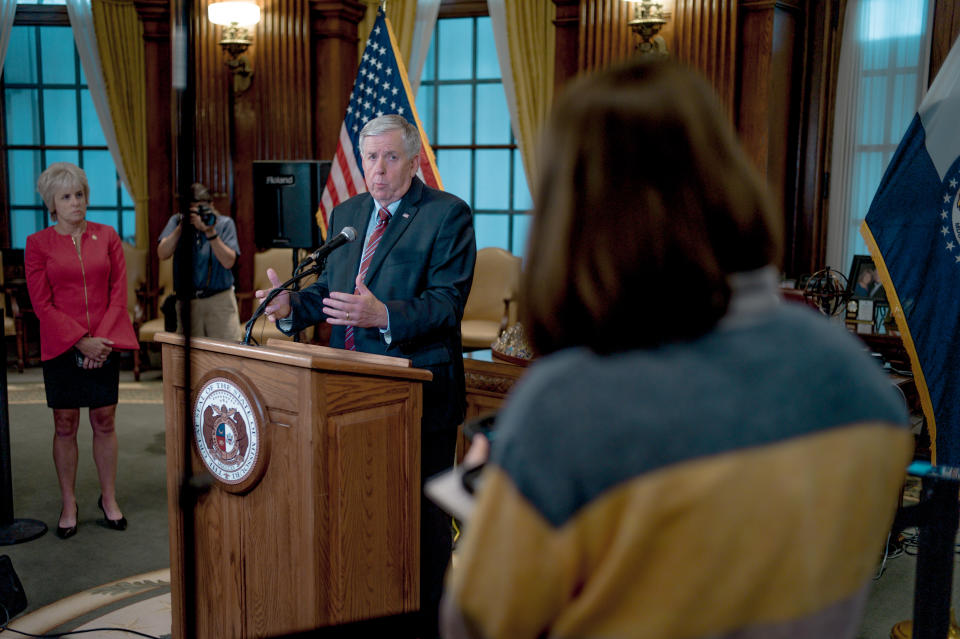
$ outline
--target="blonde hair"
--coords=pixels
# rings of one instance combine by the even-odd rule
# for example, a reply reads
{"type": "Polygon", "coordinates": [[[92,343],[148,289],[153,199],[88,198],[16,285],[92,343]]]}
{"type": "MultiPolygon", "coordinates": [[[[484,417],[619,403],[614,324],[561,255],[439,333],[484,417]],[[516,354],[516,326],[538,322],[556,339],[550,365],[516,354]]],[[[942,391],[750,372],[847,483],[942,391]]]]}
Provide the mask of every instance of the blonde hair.
{"type": "Polygon", "coordinates": [[[56,162],[49,165],[38,178],[37,189],[47,208],[52,219],[56,219],[55,197],[59,192],[68,191],[78,187],[82,188],[85,199],[89,203],[89,186],[86,175],[83,169],[69,162],[56,162]]]}

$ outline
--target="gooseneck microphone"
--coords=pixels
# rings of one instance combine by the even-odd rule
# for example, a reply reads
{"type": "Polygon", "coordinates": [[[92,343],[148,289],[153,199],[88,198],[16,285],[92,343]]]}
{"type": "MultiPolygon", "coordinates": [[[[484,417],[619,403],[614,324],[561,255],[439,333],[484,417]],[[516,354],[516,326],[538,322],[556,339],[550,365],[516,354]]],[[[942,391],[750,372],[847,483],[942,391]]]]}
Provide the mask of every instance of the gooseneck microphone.
{"type": "Polygon", "coordinates": [[[329,239],[326,243],[303,260],[296,268],[292,277],[278,286],[273,288],[263,300],[246,324],[244,337],[241,343],[245,344],[249,343],[253,326],[256,321],[265,311],[266,306],[278,295],[285,290],[295,282],[309,275],[317,273],[323,269],[324,264],[323,260],[334,250],[347,243],[354,241],[357,237],[356,228],[347,226],[343,228],[340,233],[329,239]],[[315,266],[305,269],[311,262],[315,266]]]}
{"type": "Polygon", "coordinates": [[[353,227],[347,226],[342,229],[340,233],[330,239],[315,251],[305,258],[304,262],[311,262],[315,263],[326,257],[329,253],[343,245],[354,241],[357,237],[357,230],[353,227]]]}

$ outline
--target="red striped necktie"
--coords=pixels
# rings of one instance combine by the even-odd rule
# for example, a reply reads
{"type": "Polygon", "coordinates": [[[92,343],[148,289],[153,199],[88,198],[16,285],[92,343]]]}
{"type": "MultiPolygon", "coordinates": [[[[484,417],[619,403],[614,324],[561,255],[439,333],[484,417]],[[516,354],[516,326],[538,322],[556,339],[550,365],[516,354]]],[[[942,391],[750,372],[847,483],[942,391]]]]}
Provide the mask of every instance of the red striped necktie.
{"type": "MultiPolygon", "coordinates": [[[[378,212],[378,221],[364,249],[358,275],[362,281],[363,280],[391,215],[385,208],[380,208],[378,212]]],[[[350,350],[356,350],[353,326],[345,326],[345,349],[350,350]]],[[[354,294],[358,293],[355,288],[354,294]]]]}

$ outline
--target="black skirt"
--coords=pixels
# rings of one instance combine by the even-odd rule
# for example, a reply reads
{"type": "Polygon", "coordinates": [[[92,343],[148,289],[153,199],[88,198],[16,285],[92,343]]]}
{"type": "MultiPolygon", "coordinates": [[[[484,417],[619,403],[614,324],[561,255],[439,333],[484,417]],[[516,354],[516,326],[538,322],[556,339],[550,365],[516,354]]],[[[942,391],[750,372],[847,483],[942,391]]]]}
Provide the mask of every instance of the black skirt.
{"type": "Polygon", "coordinates": [[[67,409],[85,407],[95,408],[118,404],[119,367],[119,358],[116,352],[110,354],[102,367],[95,369],[83,369],[77,365],[76,354],[79,352],[71,348],[65,353],[51,360],[42,362],[43,375],[48,407],[55,409],[67,409]]]}

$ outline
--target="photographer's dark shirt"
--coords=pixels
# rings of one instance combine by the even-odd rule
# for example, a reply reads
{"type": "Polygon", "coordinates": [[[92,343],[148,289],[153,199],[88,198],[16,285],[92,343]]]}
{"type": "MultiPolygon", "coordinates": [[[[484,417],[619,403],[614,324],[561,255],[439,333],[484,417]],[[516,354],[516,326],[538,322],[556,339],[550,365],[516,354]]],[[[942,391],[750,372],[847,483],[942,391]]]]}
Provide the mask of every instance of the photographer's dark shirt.
{"type": "MultiPolygon", "coordinates": [[[[196,292],[202,297],[231,288],[235,282],[232,271],[223,267],[217,258],[205,236],[198,232],[193,247],[193,279],[196,292]]],[[[240,252],[235,225],[232,218],[218,214],[214,228],[221,240],[239,256],[240,252]]],[[[179,223],[180,215],[176,214],[172,216],[159,236],[159,241],[173,233],[179,223]]],[[[179,283],[179,264],[174,254],[174,281],[179,283]]]]}

